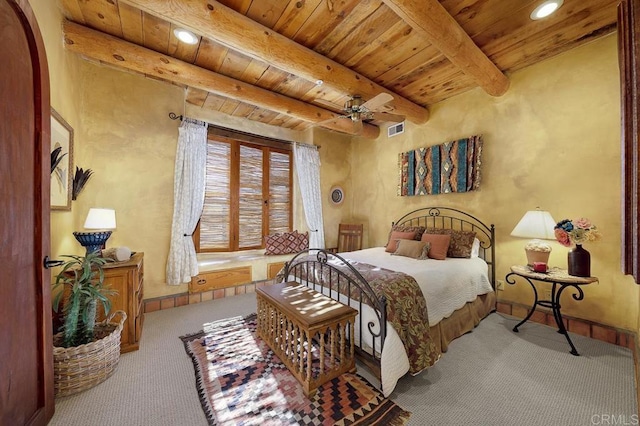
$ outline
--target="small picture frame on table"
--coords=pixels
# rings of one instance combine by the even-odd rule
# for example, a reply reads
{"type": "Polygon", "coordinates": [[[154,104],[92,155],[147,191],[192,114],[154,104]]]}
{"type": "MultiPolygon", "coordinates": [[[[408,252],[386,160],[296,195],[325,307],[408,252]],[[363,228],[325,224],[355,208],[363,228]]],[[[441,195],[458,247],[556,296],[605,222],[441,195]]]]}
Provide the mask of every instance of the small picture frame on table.
{"type": "Polygon", "coordinates": [[[51,210],[71,210],[73,167],[73,146],[74,132],[72,127],[51,107],[51,158],[52,162],[50,192],[50,206],[51,210]]]}

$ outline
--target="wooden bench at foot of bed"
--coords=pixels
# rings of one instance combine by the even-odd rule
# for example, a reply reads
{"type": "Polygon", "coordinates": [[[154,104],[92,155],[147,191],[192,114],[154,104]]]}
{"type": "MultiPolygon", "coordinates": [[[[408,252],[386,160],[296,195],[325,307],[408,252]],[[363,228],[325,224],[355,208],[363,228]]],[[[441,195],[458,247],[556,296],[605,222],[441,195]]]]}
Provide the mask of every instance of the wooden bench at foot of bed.
{"type": "Polygon", "coordinates": [[[277,284],[256,289],[257,303],[257,335],[263,339],[303,386],[304,393],[310,398],[319,386],[344,373],[356,371],[354,341],[354,326],[357,310],[342,304],[298,283],[291,282],[277,284]]]}

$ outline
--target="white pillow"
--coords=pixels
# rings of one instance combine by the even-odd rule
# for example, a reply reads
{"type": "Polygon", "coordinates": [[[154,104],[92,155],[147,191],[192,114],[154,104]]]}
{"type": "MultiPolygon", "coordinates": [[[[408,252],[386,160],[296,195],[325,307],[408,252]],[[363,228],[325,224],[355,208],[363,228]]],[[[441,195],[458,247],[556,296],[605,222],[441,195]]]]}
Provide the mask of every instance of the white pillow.
{"type": "Polygon", "coordinates": [[[475,258],[479,257],[480,243],[479,239],[478,238],[474,238],[471,251],[471,258],[475,258]]]}

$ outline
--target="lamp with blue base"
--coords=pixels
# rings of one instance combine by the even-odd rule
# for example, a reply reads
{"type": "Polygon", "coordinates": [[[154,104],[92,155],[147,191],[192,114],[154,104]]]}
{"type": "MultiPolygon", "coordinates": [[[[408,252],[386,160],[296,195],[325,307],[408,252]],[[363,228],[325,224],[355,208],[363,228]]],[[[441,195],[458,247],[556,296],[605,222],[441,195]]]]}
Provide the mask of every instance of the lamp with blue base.
{"type": "Polygon", "coordinates": [[[72,232],[75,238],[86,250],[86,255],[104,249],[106,242],[113,232],[111,230],[116,228],[115,210],[111,209],[95,208],[90,208],[84,226],[85,229],[95,229],[100,231],[90,232],[72,232]]]}

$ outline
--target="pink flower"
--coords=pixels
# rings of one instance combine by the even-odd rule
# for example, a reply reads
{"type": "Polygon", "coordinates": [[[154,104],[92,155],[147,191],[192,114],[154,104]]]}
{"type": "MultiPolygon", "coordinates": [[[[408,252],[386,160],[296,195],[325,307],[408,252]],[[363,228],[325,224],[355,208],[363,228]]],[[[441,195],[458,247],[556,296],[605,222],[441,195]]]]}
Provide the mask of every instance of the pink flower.
{"type": "Polygon", "coordinates": [[[571,243],[569,235],[567,232],[560,228],[556,228],[554,232],[556,238],[558,242],[564,246],[568,247],[571,246],[571,243]]]}
{"type": "Polygon", "coordinates": [[[585,218],[580,218],[573,221],[573,225],[578,228],[585,229],[589,229],[593,226],[589,219],[585,218]]]}

